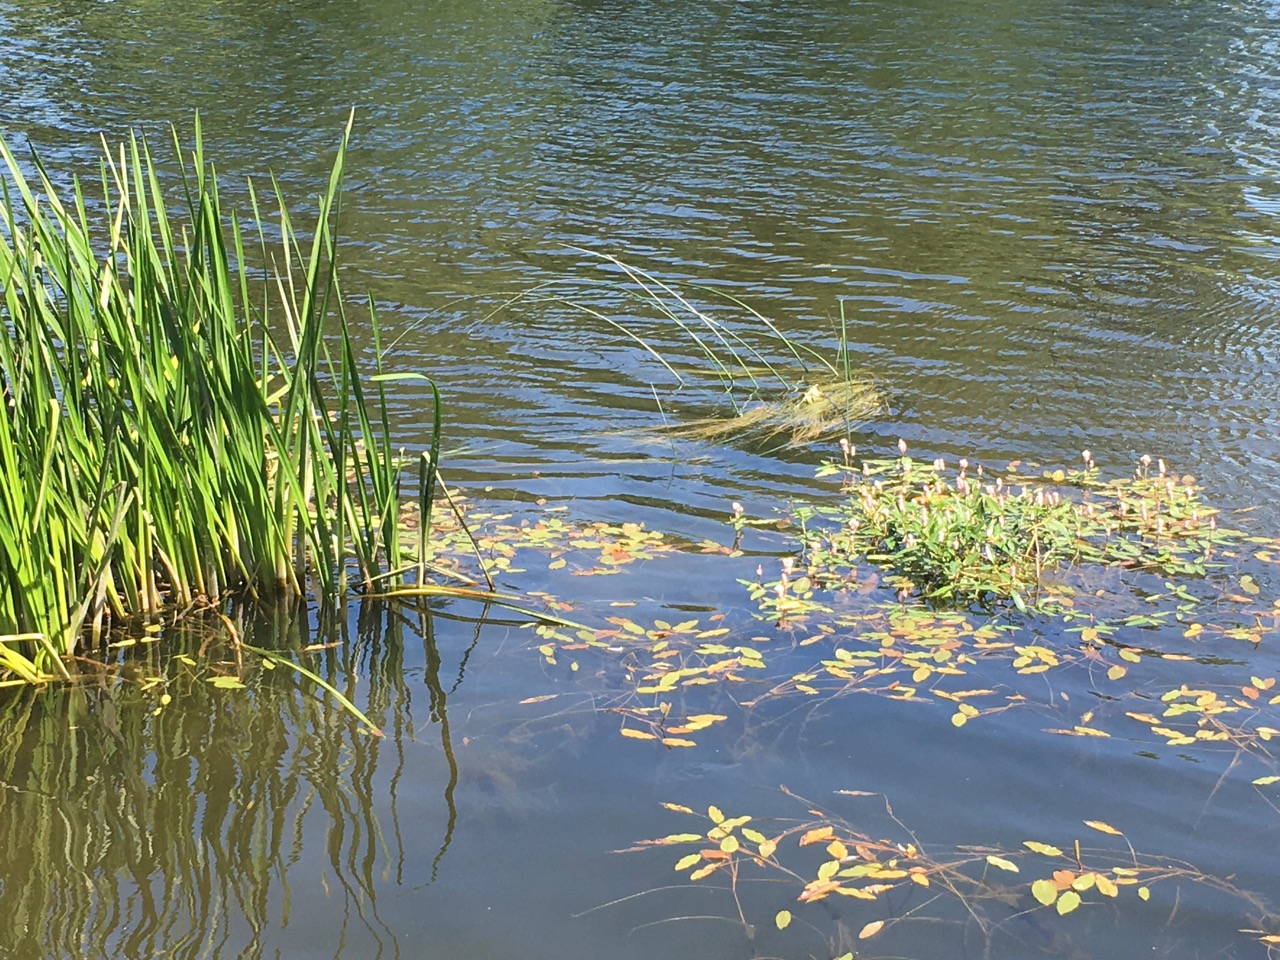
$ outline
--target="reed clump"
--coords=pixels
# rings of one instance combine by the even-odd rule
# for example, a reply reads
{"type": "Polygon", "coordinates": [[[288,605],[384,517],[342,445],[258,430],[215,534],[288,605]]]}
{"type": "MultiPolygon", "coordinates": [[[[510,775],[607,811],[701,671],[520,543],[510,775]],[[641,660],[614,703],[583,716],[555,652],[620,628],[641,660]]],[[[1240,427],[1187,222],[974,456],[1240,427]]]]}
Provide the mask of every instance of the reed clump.
{"type": "MultiPolygon", "coordinates": [[[[398,517],[401,458],[390,446],[382,371],[375,371],[370,397],[355,370],[354,351],[336,275],[336,219],[350,123],[345,131],[308,240],[302,239],[282,201],[269,221],[250,185],[251,222],[225,208],[197,121],[193,151],[185,158],[175,133],[173,145],[181,176],[164,182],[146,141],[136,138],[104,154],[99,185],[91,200],[78,180],[63,200],[38,160],[25,168],[0,138],[0,299],[0,675],[3,682],[32,682],[66,674],[65,660],[86,637],[117,623],[218,600],[228,595],[341,594],[352,575],[365,584],[398,572],[402,560],[398,517]]],[[[417,498],[429,508],[439,444],[439,398],[434,387],[436,427],[432,449],[424,453],[417,498]]]]}

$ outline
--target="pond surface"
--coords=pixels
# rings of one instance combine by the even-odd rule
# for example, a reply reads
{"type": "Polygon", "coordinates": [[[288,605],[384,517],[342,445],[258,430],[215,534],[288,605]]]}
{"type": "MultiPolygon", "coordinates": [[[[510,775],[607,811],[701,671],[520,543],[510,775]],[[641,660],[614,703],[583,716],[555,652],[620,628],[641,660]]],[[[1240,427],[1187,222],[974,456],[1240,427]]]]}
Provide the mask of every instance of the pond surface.
{"type": "MultiPolygon", "coordinates": [[[[100,134],[188,132],[196,109],[230,194],[272,170],[291,199],[318,191],[351,106],[357,117],[343,221],[347,294],[377,298],[390,368],[436,377],[448,403],[449,479],[486,506],[536,518],[535,500],[577,521],[642,522],[687,544],[730,541],[729,502],[766,517],[827,489],[812,474],[834,447],[654,439],[650,428],[725,411],[714,377],[689,374],[683,391],[649,352],[608,324],[555,302],[493,310],[503,297],[550,281],[579,293],[616,274],[595,254],[614,255],[669,282],[703,283],[741,299],[797,340],[834,357],[842,315],[857,370],[885,388],[887,406],[851,436],[859,448],[887,456],[901,436],[918,456],[1071,466],[1086,446],[1111,474],[1149,453],[1210,483],[1209,498],[1262,535],[1280,530],[1280,244],[1280,5],[1236,2],[910,2],[606,0],[191,2],[0,2],[0,130],[13,145],[34,144],[52,171],[94,173],[100,134]]],[[[1255,645],[1212,633],[1194,648],[1201,674],[1164,660],[1111,687],[1085,670],[1062,676],[974,670],[1035,704],[953,727],[950,707],[868,696],[756,705],[729,684],[692,688],[679,709],[727,717],[678,750],[618,737],[631,687],[617,661],[590,651],[548,663],[530,629],[471,620],[483,611],[452,606],[433,614],[355,609],[331,628],[280,615],[243,624],[262,645],[342,642],[312,659],[386,731],[381,741],[285,669],[255,674],[248,692],[211,689],[159,654],[139,658],[139,677],[164,671],[174,701],[162,708],[146,685],[21,697],[6,705],[0,796],[9,852],[0,871],[6,956],[231,957],[837,957],[1263,957],[1257,904],[1178,880],[1059,918],[1021,894],[976,908],[933,894],[798,905],[795,878],[762,872],[739,890],[746,925],[723,881],[683,884],[672,851],[612,852],[691,827],[662,803],[802,820],[814,804],[873,836],[933,849],[1111,842],[1081,820],[1113,823],[1136,847],[1275,898],[1280,800],[1257,751],[1168,746],[1141,727],[1105,738],[1052,735],[1116,698],[1208,683],[1229,689],[1280,672],[1273,632],[1255,645]],[[866,922],[905,918],[862,942],[866,922]],[[787,907],[797,920],[779,933],[772,918],[787,907]]],[[[507,585],[554,592],[595,624],[620,610],[643,625],[691,619],[772,652],[778,674],[797,672],[821,655],[760,620],[739,583],[793,548],[782,533],[749,531],[742,558],[683,551],[627,566],[617,577],[576,577],[533,559],[507,585]]],[[[637,311],[624,319],[666,357],[694,362],[698,352],[671,324],[637,311]]],[[[428,397],[404,388],[396,393],[396,427],[408,447],[426,442],[428,397]]],[[[749,339],[761,332],[746,313],[726,310],[723,320],[749,339]]],[[[1183,640],[1176,628],[1142,635],[1147,646],[1183,640]]],[[[1276,583],[1259,568],[1260,602],[1276,598],[1276,583]]]]}

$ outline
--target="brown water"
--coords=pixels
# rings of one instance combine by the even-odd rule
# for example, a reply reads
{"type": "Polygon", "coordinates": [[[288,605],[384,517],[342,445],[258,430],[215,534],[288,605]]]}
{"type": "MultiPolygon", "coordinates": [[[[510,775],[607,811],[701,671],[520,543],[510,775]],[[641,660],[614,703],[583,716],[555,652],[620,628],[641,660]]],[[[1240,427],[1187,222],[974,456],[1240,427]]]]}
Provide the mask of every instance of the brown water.
{"type": "MultiPolygon", "coordinates": [[[[0,2],[0,129],[13,144],[31,141],[55,171],[93,171],[99,132],[188,130],[197,108],[230,193],[270,169],[297,199],[317,191],[349,109],[358,111],[344,219],[348,292],[374,291],[396,369],[430,373],[446,391],[451,479],[497,501],[545,498],[579,518],[628,521],[722,542],[731,499],[762,515],[809,490],[820,449],[779,451],[735,442],[654,444],[642,428],[725,409],[713,382],[694,376],[682,392],[649,354],[608,326],[553,304],[489,315],[495,296],[553,279],[576,289],[607,271],[575,247],[619,256],[668,280],[698,280],[733,292],[806,344],[833,352],[842,310],[858,367],[889,390],[889,409],[854,434],[857,445],[885,453],[903,436],[919,455],[1074,463],[1082,446],[1119,471],[1147,451],[1214,483],[1213,497],[1272,533],[1280,484],[1276,103],[1280,87],[1280,7],[1265,3],[1023,3],[527,0],[499,2],[0,2]]],[[[282,670],[234,697],[192,681],[159,716],[146,691],[53,693],[11,704],[0,786],[9,854],[0,870],[0,902],[10,923],[0,954],[18,956],[831,957],[878,909],[854,902],[804,915],[812,929],[774,933],[770,919],[797,891],[760,883],[744,893],[759,937],[749,943],[726,892],[672,890],[671,857],[609,851],[686,828],[660,801],[787,817],[802,815],[777,784],[827,804],[837,788],[885,793],[901,821],[935,844],[1065,842],[1088,817],[1122,825],[1140,849],[1184,858],[1263,893],[1280,889],[1273,856],[1276,816],[1228,754],[1048,736],[1044,717],[1014,712],[954,731],[946,714],[870,697],[839,701],[810,717],[743,710],[719,693],[700,705],[731,717],[692,751],[653,751],[617,737],[616,675],[540,665],[528,631],[377,612],[345,622],[346,643],[323,665],[388,731],[378,743],[282,670]]],[[[989,945],[954,904],[861,945],[859,956],[1260,956],[1265,950],[1236,931],[1254,924],[1241,904],[1187,888],[1054,922],[1007,913],[989,945]]],[[[673,620],[724,609],[742,637],[756,632],[736,583],[761,563],[692,556],[650,563],[619,578],[556,580],[552,589],[589,603],[638,598],[644,614],[673,620]]],[[[1278,670],[1267,643],[1212,651],[1245,679],[1278,670]]],[[[423,442],[430,415],[425,396],[397,393],[397,428],[408,445],[423,442]]],[[[636,327],[670,357],[694,358],[694,348],[659,318],[635,316],[636,327]]],[[[1066,716],[1091,698],[1092,683],[1078,676],[1061,689],[1027,688],[1066,716]]],[[[897,830],[880,808],[847,798],[841,811],[879,836],[897,830]]],[[[270,643],[319,628],[266,623],[254,627],[270,643]]],[[[749,546],[766,557],[784,546],[763,536],[749,546]]],[[[543,573],[512,579],[537,589],[543,573]]],[[[724,315],[750,337],[749,319],[724,315]]]]}

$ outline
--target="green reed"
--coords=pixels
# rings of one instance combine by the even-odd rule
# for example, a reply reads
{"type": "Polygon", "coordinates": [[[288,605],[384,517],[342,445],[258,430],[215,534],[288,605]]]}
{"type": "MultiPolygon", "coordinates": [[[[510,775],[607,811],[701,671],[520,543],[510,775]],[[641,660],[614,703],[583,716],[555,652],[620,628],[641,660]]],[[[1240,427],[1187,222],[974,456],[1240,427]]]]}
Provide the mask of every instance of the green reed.
{"type": "MultiPolygon", "coordinates": [[[[313,587],[325,597],[343,593],[352,572],[367,586],[400,568],[399,496],[402,460],[389,439],[383,374],[376,370],[370,397],[355,370],[354,349],[337,277],[335,222],[351,124],[347,124],[308,239],[303,239],[282,201],[270,221],[250,184],[251,222],[224,206],[197,120],[193,151],[185,158],[175,133],[173,147],[182,173],[175,189],[167,190],[146,141],[136,138],[104,154],[98,191],[91,201],[78,180],[64,201],[37,159],[31,176],[0,138],[0,154],[9,178],[0,177],[0,378],[0,668],[17,681],[46,679],[86,636],[111,625],[236,594],[299,595],[313,587]]],[[[424,476],[434,482],[439,446],[439,398],[432,384],[437,425],[424,476]]]]}

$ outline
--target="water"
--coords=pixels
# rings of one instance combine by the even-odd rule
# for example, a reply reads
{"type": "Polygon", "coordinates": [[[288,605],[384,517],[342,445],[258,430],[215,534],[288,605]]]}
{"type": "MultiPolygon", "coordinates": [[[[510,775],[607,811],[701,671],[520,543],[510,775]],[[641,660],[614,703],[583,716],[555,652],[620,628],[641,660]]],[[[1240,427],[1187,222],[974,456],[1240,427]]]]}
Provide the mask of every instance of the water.
{"type": "MultiPolygon", "coordinates": [[[[630,521],[722,542],[731,499],[762,515],[809,490],[818,453],[742,443],[654,443],[644,429],[724,409],[705,377],[679,392],[654,358],[610,327],[553,304],[489,315],[496,296],[553,279],[579,285],[606,272],[579,248],[616,255],[667,279],[704,280],[743,299],[802,341],[831,352],[842,309],[859,368],[889,390],[889,408],[855,433],[857,445],[884,453],[902,436],[919,455],[1073,464],[1084,446],[1117,471],[1146,451],[1213,483],[1213,498],[1266,532],[1277,529],[1277,171],[1275,102],[1280,89],[1276,5],[1227,2],[1021,3],[529,0],[487,3],[117,3],[0,2],[0,127],[12,143],[32,142],[55,171],[93,171],[99,133],[188,131],[196,108],[231,195],[269,169],[298,200],[318,190],[349,109],[358,113],[345,213],[347,291],[373,290],[387,331],[391,368],[438,377],[449,405],[450,479],[489,501],[565,505],[576,519],[630,521]]],[[[812,713],[744,711],[724,692],[690,703],[731,717],[692,750],[667,752],[618,738],[619,676],[584,655],[578,672],[540,663],[526,630],[437,620],[433,630],[385,611],[348,624],[347,642],[323,664],[388,730],[378,742],[281,669],[238,698],[190,681],[155,718],[155,695],[132,688],[48,694],[13,706],[1,792],[13,852],[0,876],[10,956],[685,956],[836,956],[866,921],[909,912],[915,901],[795,909],[813,928],[776,933],[769,918],[794,901],[795,888],[751,883],[742,894],[758,939],[750,944],[726,891],[674,890],[669,852],[609,853],[686,827],[661,801],[803,818],[779,782],[881,837],[901,835],[880,800],[831,794],[840,789],[879,793],[927,845],[1069,843],[1085,818],[1122,825],[1139,850],[1183,858],[1258,892],[1280,889],[1271,851],[1276,813],[1248,780],[1265,772],[1218,751],[1052,736],[1095,702],[1084,676],[1026,689],[1047,706],[951,728],[947,712],[873,697],[846,697],[812,713]]],[[[860,956],[1259,956],[1242,903],[1187,886],[1061,921],[988,908],[993,939],[952,903],[923,911],[947,923],[899,924],[859,946],[860,956]]],[[[727,608],[737,636],[756,634],[736,584],[783,541],[760,535],[742,560],[689,556],[650,562],[617,578],[555,578],[537,568],[514,582],[592,604],[637,598],[635,615],[677,620],[727,608]]],[[[1225,683],[1276,674],[1272,651],[1220,640],[1225,683]]],[[[395,426],[407,444],[422,443],[431,418],[425,395],[398,391],[395,426]]],[[[670,327],[636,320],[672,356],[694,356],[670,327]]],[[[1144,674],[1140,694],[1182,682],[1173,666],[1144,674]]]]}

